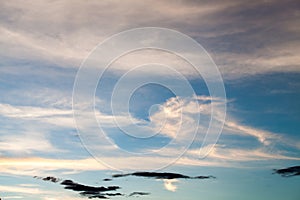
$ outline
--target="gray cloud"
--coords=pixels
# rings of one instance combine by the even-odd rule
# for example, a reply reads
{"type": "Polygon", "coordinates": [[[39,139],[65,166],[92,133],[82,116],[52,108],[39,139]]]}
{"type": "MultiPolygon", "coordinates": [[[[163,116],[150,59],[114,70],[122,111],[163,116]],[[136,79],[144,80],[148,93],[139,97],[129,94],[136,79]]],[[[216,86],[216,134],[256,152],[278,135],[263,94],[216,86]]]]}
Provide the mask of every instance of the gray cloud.
{"type": "Polygon", "coordinates": [[[93,47],[107,37],[120,31],[136,27],[149,26],[159,26],[178,30],[191,36],[202,44],[207,49],[221,69],[226,78],[235,78],[249,74],[264,73],[282,71],[299,71],[299,60],[298,56],[300,51],[299,44],[299,18],[297,1],[238,1],[233,0],[229,1],[159,1],[155,2],[151,1],[90,1],[86,2],[78,1],[31,1],[25,5],[17,1],[7,2],[1,2],[0,11],[0,30],[1,34],[0,39],[3,47],[0,56],[10,64],[11,59],[32,60],[40,60],[60,66],[73,66],[77,67],[93,47]]]}

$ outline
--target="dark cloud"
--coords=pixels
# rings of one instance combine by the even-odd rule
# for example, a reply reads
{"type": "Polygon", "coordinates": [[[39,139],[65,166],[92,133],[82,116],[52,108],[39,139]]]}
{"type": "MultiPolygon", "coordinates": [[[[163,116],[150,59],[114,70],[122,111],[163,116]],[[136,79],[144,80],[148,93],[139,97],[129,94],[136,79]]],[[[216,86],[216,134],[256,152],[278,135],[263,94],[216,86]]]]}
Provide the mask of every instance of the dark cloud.
{"type": "Polygon", "coordinates": [[[300,166],[293,166],[293,167],[278,169],[274,169],[274,173],[280,174],[281,176],[286,177],[299,176],[300,174],[300,166]]]}
{"type": "MultiPolygon", "coordinates": [[[[102,186],[98,187],[86,185],[75,182],[72,180],[62,180],[58,178],[50,176],[44,177],[33,176],[33,177],[41,180],[56,183],[60,182],[60,185],[64,186],[64,189],[75,191],[79,193],[79,194],[83,196],[91,199],[95,198],[102,199],[108,199],[115,196],[124,196],[128,197],[137,196],[144,196],[151,194],[147,192],[140,192],[138,191],[132,192],[128,195],[117,192],[116,191],[122,188],[118,186],[110,186],[106,187],[102,186]]],[[[112,175],[112,178],[119,178],[123,177],[132,176],[148,178],[161,179],[205,179],[216,178],[213,176],[194,176],[194,177],[181,174],[177,173],[159,172],[133,172],[135,173],[120,174],[116,174],[112,175]]],[[[112,181],[111,178],[106,178],[102,181],[112,181]]]]}
{"type": "Polygon", "coordinates": [[[143,192],[133,192],[127,196],[130,196],[128,197],[135,196],[143,196],[148,195],[151,193],[143,192]]]}
{"type": "Polygon", "coordinates": [[[94,192],[99,192],[114,191],[118,189],[120,189],[120,187],[118,186],[100,187],[96,187],[83,185],[72,181],[73,180],[63,180],[65,181],[61,182],[61,185],[65,185],[65,189],[68,189],[76,191],[94,192]]]}
{"type": "Polygon", "coordinates": [[[51,176],[43,177],[34,176],[34,178],[39,179],[41,179],[45,181],[49,181],[55,183],[62,181],[61,180],[61,179],[54,177],[51,176]]]}
{"type": "Polygon", "coordinates": [[[79,192],[79,194],[85,197],[87,197],[91,199],[94,198],[105,199],[109,199],[109,197],[116,196],[122,196],[125,194],[118,193],[120,192],[114,193],[107,193],[110,192],[115,191],[121,188],[118,186],[110,186],[106,187],[102,186],[98,187],[85,185],[83,184],[77,183],[71,180],[65,180],[61,181],[61,179],[54,177],[49,176],[44,178],[42,177],[34,176],[34,178],[40,179],[45,181],[49,181],[55,183],[61,182],[59,183],[64,186],[64,189],[71,190],[78,192],[79,192]]]}
{"type": "Polygon", "coordinates": [[[100,186],[102,187],[97,187],[89,186],[81,184],[74,182],[71,180],[65,180],[60,184],[65,186],[64,188],[69,190],[78,191],[80,192],[80,194],[89,198],[93,198],[108,199],[109,196],[121,196],[124,194],[118,193],[107,193],[105,192],[111,191],[115,191],[121,188],[118,186],[110,186],[106,187],[100,186]]]}
{"type": "MultiPolygon", "coordinates": [[[[54,177],[49,176],[44,178],[42,177],[34,176],[34,178],[41,179],[41,180],[56,183],[60,182],[60,184],[64,186],[64,189],[75,191],[80,193],[79,194],[90,199],[95,199],[93,198],[102,199],[109,199],[110,197],[121,196],[125,196],[125,195],[119,192],[111,193],[112,192],[121,189],[119,186],[97,187],[85,185],[78,183],[77,183],[72,180],[65,180],[61,181],[61,179],[54,177]]],[[[147,192],[133,192],[128,195],[126,195],[127,197],[136,196],[143,196],[151,194],[147,192]]],[[[103,181],[109,181],[113,179],[111,179],[103,179],[103,181]]]]}
{"type": "Polygon", "coordinates": [[[155,172],[133,172],[135,173],[120,174],[116,174],[112,175],[113,178],[117,178],[129,176],[145,177],[147,178],[164,179],[203,179],[216,178],[213,176],[197,176],[193,177],[181,174],[175,173],[171,173],[163,172],[165,173],[155,172]]]}

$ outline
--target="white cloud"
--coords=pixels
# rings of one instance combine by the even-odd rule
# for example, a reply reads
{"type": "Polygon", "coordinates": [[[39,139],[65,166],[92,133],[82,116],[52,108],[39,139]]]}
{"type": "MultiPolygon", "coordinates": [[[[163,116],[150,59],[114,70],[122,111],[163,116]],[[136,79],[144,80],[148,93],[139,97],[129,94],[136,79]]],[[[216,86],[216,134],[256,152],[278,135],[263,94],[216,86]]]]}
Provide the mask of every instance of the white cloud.
{"type": "Polygon", "coordinates": [[[1,136],[0,145],[0,150],[3,152],[7,152],[17,154],[29,154],[35,152],[62,152],[62,150],[60,150],[51,144],[51,143],[44,133],[29,131],[31,132],[24,132],[20,134],[6,134],[1,136]]]}
{"type": "MultiPolygon", "coordinates": [[[[194,131],[195,131],[192,127],[199,127],[198,132],[200,135],[202,130],[206,131],[209,124],[210,117],[214,120],[220,123],[222,122],[221,114],[218,114],[222,111],[215,110],[216,115],[211,116],[212,108],[212,104],[218,105],[219,104],[224,104],[226,100],[213,99],[208,96],[197,96],[190,99],[181,98],[177,99],[176,98],[172,98],[166,101],[166,103],[162,105],[160,110],[149,117],[157,126],[161,126],[161,132],[166,135],[172,138],[176,138],[178,132],[187,139],[193,138],[194,131]],[[200,119],[199,124],[197,121],[198,115],[199,113],[200,119]]],[[[299,143],[292,141],[288,138],[284,138],[279,134],[245,125],[237,121],[231,116],[227,114],[223,129],[223,134],[234,134],[248,136],[252,137],[258,140],[262,145],[267,146],[278,142],[283,143],[288,146],[299,148],[299,143]]],[[[218,109],[218,106],[214,107],[218,109]]],[[[215,127],[210,127],[213,129],[215,127]]]]}
{"type": "Polygon", "coordinates": [[[46,192],[41,190],[42,189],[36,188],[21,187],[17,186],[0,186],[0,190],[3,192],[21,193],[26,194],[34,194],[32,195],[42,194],[46,192]]]}
{"type": "Polygon", "coordinates": [[[7,199],[31,199],[35,197],[38,197],[45,200],[55,200],[59,199],[74,200],[78,200],[82,199],[82,198],[70,195],[68,195],[64,192],[57,191],[53,190],[44,190],[37,187],[33,188],[34,187],[26,187],[10,185],[1,186],[0,184],[0,191],[5,194],[6,193],[11,193],[15,195],[5,196],[1,196],[4,200],[7,199]],[[59,198],[55,197],[59,195],[59,198]]]}
{"type": "Polygon", "coordinates": [[[231,130],[233,134],[234,133],[248,135],[254,137],[260,142],[265,145],[270,145],[272,141],[273,140],[278,139],[276,140],[280,139],[279,135],[266,131],[257,129],[239,124],[235,122],[231,121],[227,121],[225,124],[225,126],[231,130]]]}
{"type": "MultiPolygon", "coordinates": [[[[200,147],[203,140],[203,135],[201,131],[207,131],[205,116],[209,122],[212,103],[219,104],[224,103],[224,101],[206,96],[199,96],[188,99],[182,98],[172,98],[166,101],[157,112],[149,117],[156,130],[160,129],[162,133],[178,142],[177,145],[193,140],[195,131],[195,127],[199,126],[197,130],[199,135],[195,141],[200,147]],[[201,115],[201,123],[197,124],[197,114],[201,115]]],[[[128,156],[121,158],[119,153],[116,155],[114,150],[119,148],[115,145],[98,145],[93,149],[97,152],[101,152],[105,163],[114,167],[119,165],[121,169],[140,169],[144,168],[149,169],[153,167],[161,166],[165,163],[167,165],[174,162],[174,156],[179,155],[183,149],[171,150],[165,149],[153,152],[152,156],[128,156]],[[137,163],[136,159],[145,161],[137,163]],[[105,156],[107,155],[111,156],[111,158],[105,156]],[[154,156],[155,153],[158,157],[154,156]]],[[[219,160],[227,160],[238,159],[248,161],[254,160],[285,159],[297,160],[299,158],[286,156],[284,152],[269,153],[260,149],[229,149],[218,146],[214,149],[210,142],[214,141],[209,141],[206,148],[210,148],[212,152],[208,157],[214,160],[199,160],[199,150],[197,157],[189,158],[184,156],[178,160],[176,164],[181,165],[214,165],[219,166],[219,160]]],[[[7,117],[25,120],[38,120],[41,122],[55,125],[61,127],[73,127],[73,117],[70,110],[66,109],[58,109],[24,106],[14,106],[6,104],[0,104],[0,115],[7,117]],[[70,121],[69,125],[66,121],[70,121]]],[[[1,136],[1,145],[0,149],[3,151],[16,152],[31,152],[38,151],[42,152],[55,151],[61,151],[54,146],[43,132],[39,132],[27,130],[20,135],[15,134],[11,135],[6,134],[1,136]]],[[[250,136],[257,139],[261,143],[262,147],[268,147],[281,141],[279,135],[274,133],[243,125],[227,117],[223,134],[237,134],[241,136],[250,136]]],[[[115,127],[114,116],[106,115],[96,111],[97,117],[105,127],[115,127]]],[[[121,126],[126,126],[133,122],[125,116],[117,116],[121,126]]],[[[284,145],[292,146],[298,148],[299,144],[291,143],[289,139],[282,140],[284,145]]],[[[96,169],[83,166],[73,170],[94,170],[96,169]]],[[[35,168],[29,168],[23,172],[28,173],[35,172],[35,168]]],[[[15,172],[11,168],[7,168],[8,172],[15,172]]],[[[89,120],[83,125],[90,126],[89,120]]],[[[217,114],[214,120],[220,120],[217,114]]],[[[53,168],[65,168],[59,165],[53,168]]],[[[39,160],[40,165],[45,161],[39,160]]],[[[94,124],[92,128],[98,126],[94,124]]],[[[174,148],[171,144],[169,148],[174,148]]],[[[65,167],[72,171],[70,167],[65,167]]],[[[46,164],[49,161],[45,160],[46,164]]]]}
{"type": "Polygon", "coordinates": [[[30,119],[47,117],[63,115],[70,115],[72,114],[72,110],[66,110],[50,108],[35,107],[29,106],[14,106],[7,104],[0,104],[0,109],[1,115],[3,115],[7,117],[14,118],[30,119]]]}
{"type": "MultiPolygon", "coordinates": [[[[15,106],[8,104],[0,104],[0,115],[4,116],[8,118],[12,118],[24,120],[30,120],[42,122],[48,124],[54,125],[60,127],[75,128],[75,122],[73,118],[73,113],[72,109],[61,109],[50,107],[25,106],[15,106]]],[[[119,121],[120,125],[125,126],[132,123],[132,122],[137,123],[141,121],[137,119],[132,119],[135,121],[131,121],[131,119],[128,119],[127,115],[119,116],[107,115],[96,110],[95,112],[95,116],[100,123],[105,127],[115,126],[115,121],[119,121]]],[[[86,106],[85,104],[80,106],[86,106]]]]}
{"type": "MultiPolygon", "coordinates": [[[[238,148],[231,148],[226,146],[216,145],[214,147],[208,156],[207,155],[208,160],[212,159],[213,160],[218,161],[221,163],[225,161],[226,162],[240,162],[240,164],[242,164],[241,162],[261,161],[262,160],[278,160],[276,159],[283,160],[300,160],[300,158],[291,156],[284,155],[285,152],[276,151],[276,150],[271,151],[264,148],[256,148],[252,149],[238,148]]],[[[186,155],[190,155],[195,156],[199,155],[199,150],[189,150],[186,155]]]]}
{"type": "Polygon", "coordinates": [[[64,170],[70,173],[71,172],[76,173],[80,171],[99,170],[109,169],[102,165],[94,159],[90,158],[78,160],[51,159],[34,157],[28,157],[26,158],[0,158],[1,173],[3,174],[26,175],[30,176],[43,175],[49,175],[50,171],[60,170],[64,170]]]}
{"type": "Polygon", "coordinates": [[[9,199],[22,199],[25,197],[21,196],[5,196],[2,198],[9,199]]]}
{"type": "Polygon", "coordinates": [[[175,192],[177,190],[177,186],[173,184],[178,182],[178,180],[176,179],[164,179],[166,180],[162,180],[164,181],[164,185],[165,189],[171,191],[171,192],[175,192]]]}

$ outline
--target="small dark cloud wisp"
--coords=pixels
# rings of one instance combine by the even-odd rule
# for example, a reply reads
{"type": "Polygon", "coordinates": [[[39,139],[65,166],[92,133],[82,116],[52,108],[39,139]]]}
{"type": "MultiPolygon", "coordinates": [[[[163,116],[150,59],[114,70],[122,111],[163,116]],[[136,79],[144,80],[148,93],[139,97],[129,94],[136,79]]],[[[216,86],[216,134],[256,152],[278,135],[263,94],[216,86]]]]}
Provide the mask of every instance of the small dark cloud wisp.
{"type": "Polygon", "coordinates": [[[135,196],[143,196],[148,195],[151,193],[143,192],[133,192],[129,194],[128,197],[135,196]]]}
{"type": "Polygon", "coordinates": [[[112,175],[113,178],[117,178],[129,176],[145,177],[147,178],[164,179],[205,179],[216,178],[213,176],[197,176],[193,177],[181,174],[175,173],[169,173],[163,172],[165,173],[155,172],[133,172],[135,173],[120,174],[116,174],[112,175]]]}
{"type": "Polygon", "coordinates": [[[45,181],[49,181],[55,183],[62,181],[61,180],[61,179],[54,177],[51,176],[43,177],[34,176],[34,178],[39,179],[41,179],[45,181]]]}
{"type": "Polygon", "coordinates": [[[279,169],[274,169],[274,173],[281,175],[282,177],[286,177],[299,176],[300,174],[300,166],[294,166],[292,167],[285,168],[279,169]]]}

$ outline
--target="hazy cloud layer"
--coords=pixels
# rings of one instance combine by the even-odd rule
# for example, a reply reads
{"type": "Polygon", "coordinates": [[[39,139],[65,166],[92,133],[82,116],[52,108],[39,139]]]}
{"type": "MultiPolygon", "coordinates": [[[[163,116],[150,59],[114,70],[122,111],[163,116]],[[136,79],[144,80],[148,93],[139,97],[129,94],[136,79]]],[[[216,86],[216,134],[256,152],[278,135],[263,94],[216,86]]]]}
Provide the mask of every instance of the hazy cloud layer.
{"type": "Polygon", "coordinates": [[[298,4],[296,0],[282,1],[275,0],[267,1],[250,1],[244,2],[232,0],[211,2],[207,1],[161,1],[157,2],[147,1],[133,1],[129,3],[125,1],[90,1],[86,2],[65,0],[59,2],[45,1],[41,2],[33,1],[23,4],[17,1],[1,2],[0,11],[1,22],[0,27],[2,46],[1,56],[7,64],[12,64],[12,60],[18,60],[41,61],[63,67],[78,67],[81,61],[87,56],[89,51],[100,42],[109,36],[124,30],[137,27],[150,26],[164,27],[178,30],[189,35],[201,43],[212,55],[225,77],[232,78],[253,74],[283,71],[299,71],[299,23],[298,4]]]}

